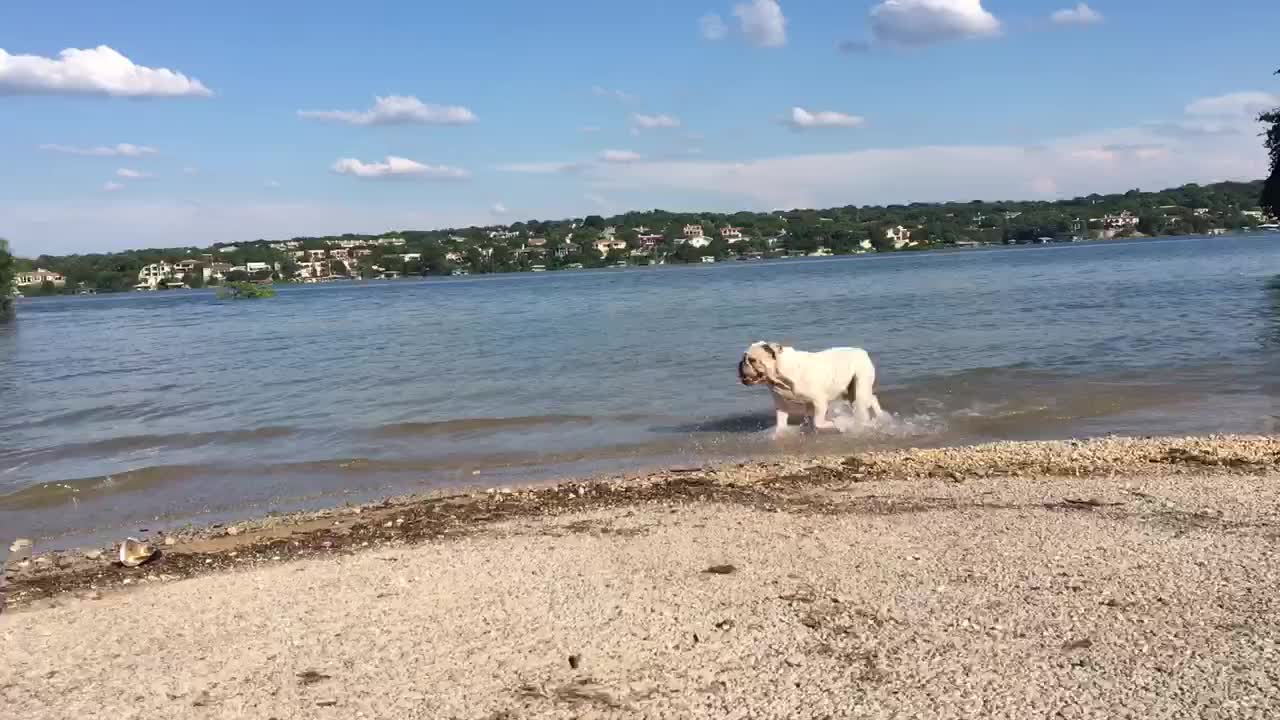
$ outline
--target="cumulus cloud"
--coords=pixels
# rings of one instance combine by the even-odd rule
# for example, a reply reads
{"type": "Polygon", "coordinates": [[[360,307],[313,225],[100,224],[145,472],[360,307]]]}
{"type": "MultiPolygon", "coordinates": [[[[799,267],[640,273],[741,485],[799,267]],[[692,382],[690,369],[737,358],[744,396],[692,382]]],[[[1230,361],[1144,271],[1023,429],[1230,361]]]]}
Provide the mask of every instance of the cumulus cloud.
{"type": "Polygon", "coordinates": [[[55,58],[32,55],[13,55],[0,48],[0,95],[35,94],[85,94],[124,97],[162,97],[209,96],[214,94],[198,80],[165,68],[151,68],[135,64],[132,60],[110,47],[102,45],[91,49],[66,48],[55,58]]]}
{"type": "Polygon", "coordinates": [[[437,105],[424,103],[414,96],[376,96],[373,107],[365,111],[351,111],[333,110],[327,111],[299,110],[297,114],[300,118],[342,123],[359,126],[410,124],[456,125],[470,124],[477,121],[476,115],[466,107],[437,105]]]}
{"type": "Polygon", "coordinates": [[[118,97],[163,97],[208,96],[213,93],[198,80],[166,68],[146,68],[105,45],[82,50],[71,47],[58,53],[58,58],[46,58],[40,55],[11,55],[0,48],[0,95],[106,95],[118,97]]]}
{"type": "Polygon", "coordinates": [[[439,165],[428,165],[398,156],[387,156],[383,162],[366,163],[354,158],[343,158],[335,162],[331,168],[334,173],[363,178],[381,178],[400,177],[442,179],[463,179],[469,177],[469,173],[461,168],[439,165]]]}
{"type": "Polygon", "coordinates": [[[960,39],[996,36],[1001,30],[1000,21],[983,7],[981,0],[886,0],[870,10],[870,24],[873,37],[877,42],[903,46],[920,46],[960,39]]]}
{"type": "Polygon", "coordinates": [[[699,28],[701,36],[705,39],[711,41],[718,41],[724,39],[728,33],[728,28],[724,21],[719,14],[709,13],[699,19],[699,28]]]}
{"type": "Polygon", "coordinates": [[[606,88],[598,85],[592,86],[592,93],[598,97],[608,98],[624,102],[632,102],[636,100],[635,96],[618,89],[614,89],[606,88]]]}
{"type": "Polygon", "coordinates": [[[812,112],[801,107],[793,107],[790,116],[786,122],[795,129],[838,128],[853,128],[862,127],[866,122],[865,117],[830,111],[812,112]]]}
{"type": "Polygon", "coordinates": [[[609,149],[601,152],[599,157],[603,162],[612,163],[633,163],[642,159],[641,154],[628,150],[623,150],[609,149]]]}
{"type": "Polygon", "coordinates": [[[641,129],[664,129],[677,128],[681,126],[681,120],[672,116],[663,114],[655,115],[648,115],[636,113],[632,117],[635,127],[641,129]]]}
{"type": "Polygon", "coordinates": [[[129,168],[121,168],[116,170],[116,176],[125,179],[143,179],[151,177],[149,174],[129,168]]]}
{"type": "Polygon", "coordinates": [[[104,192],[114,192],[120,190],[125,186],[123,184],[116,182],[111,181],[104,183],[103,188],[102,188],[104,192]]]}
{"type": "Polygon", "coordinates": [[[1074,8],[1059,9],[1050,15],[1050,22],[1059,25],[1088,25],[1102,23],[1104,19],[1102,15],[1085,3],[1080,1],[1074,8]]]}
{"type": "Polygon", "coordinates": [[[739,4],[734,7],[733,13],[738,19],[741,31],[748,41],[758,47],[783,47],[786,43],[786,19],[777,0],[751,0],[751,2],[739,4]]]}
{"type": "Polygon", "coordinates": [[[148,146],[141,146],[123,143],[110,146],[82,147],[55,144],[43,144],[39,146],[39,150],[89,157],[138,157],[154,154],[158,152],[156,148],[148,146]]]}

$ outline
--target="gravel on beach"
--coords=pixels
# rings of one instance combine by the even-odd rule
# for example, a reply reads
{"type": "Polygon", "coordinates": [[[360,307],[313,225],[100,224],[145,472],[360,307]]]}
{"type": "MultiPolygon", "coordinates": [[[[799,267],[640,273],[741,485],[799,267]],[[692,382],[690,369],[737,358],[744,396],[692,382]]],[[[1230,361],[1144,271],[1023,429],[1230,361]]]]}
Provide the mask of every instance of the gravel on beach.
{"type": "Polygon", "coordinates": [[[528,718],[778,718],[1277,717],[1280,708],[1280,438],[1223,437],[1000,444],[680,469],[635,477],[379,503],[197,530],[154,542],[158,557],[136,569],[114,566],[112,552],[37,553],[9,571],[7,609],[0,617],[0,707],[21,718],[285,717],[528,718]]]}

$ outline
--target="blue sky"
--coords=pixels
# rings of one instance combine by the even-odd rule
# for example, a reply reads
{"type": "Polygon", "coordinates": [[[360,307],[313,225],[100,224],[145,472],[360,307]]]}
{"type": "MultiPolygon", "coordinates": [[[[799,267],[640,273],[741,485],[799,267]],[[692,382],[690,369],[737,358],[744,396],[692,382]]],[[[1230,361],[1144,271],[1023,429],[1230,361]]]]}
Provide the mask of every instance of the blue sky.
{"type": "Polygon", "coordinates": [[[1262,176],[1263,156],[1250,115],[1280,95],[1273,35],[1280,10],[1266,0],[1234,0],[1230,3],[1036,0],[738,0],[633,2],[305,3],[286,1],[175,6],[172,2],[11,2],[0,5],[0,228],[22,254],[77,252],[351,231],[373,232],[650,208],[728,210],[965,199],[1037,198],[1262,176]]]}

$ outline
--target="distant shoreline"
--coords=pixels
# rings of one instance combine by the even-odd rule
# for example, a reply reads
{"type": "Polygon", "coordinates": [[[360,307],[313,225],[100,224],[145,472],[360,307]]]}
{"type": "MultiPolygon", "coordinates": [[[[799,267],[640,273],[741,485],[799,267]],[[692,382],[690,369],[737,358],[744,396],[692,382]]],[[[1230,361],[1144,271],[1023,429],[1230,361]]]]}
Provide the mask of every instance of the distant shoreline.
{"type": "MultiPolygon", "coordinates": [[[[764,257],[757,259],[733,258],[717,261],[713,266],[736,265],[753,265],[758,263],[807,262],[904,257],[919,255],[962,254],[1008,250],[1095,246],[1174,241],[1210,241],[1235,238],[1280,236],[1280,231],[1267,229],[1235,232],[1219,235],[1166,235],[1088,239],[1039,243],[986,243],[968,246],[938,245],[884,252],[847,253],[818,256],[804,255],[764,257]]],[[[630,264],[625,267],[610,266],[549,269],[545,272],[532,272],[528,270],[505,270],[453,276],[448,273],[434,273],[422,275],[408,275],[396,278],[364,278],[346,277],[316,282],[278,280],[271,283],[279,287],[322,286],[334,285],[368,287],[405,282],[440,281],[463,282],[487,277],[610,272],[686,268],[706,268],[707,264],[674,262],[656,265],[648,264],[630,264]]],[[[218,284],[200,288],[178,288],[141,291],[131,289],[119,291],[98,291],[87,293],[66,292],[17,296],[14,301],[23,301],[103,295],[149,295],[216,293],[218,284]]]]}

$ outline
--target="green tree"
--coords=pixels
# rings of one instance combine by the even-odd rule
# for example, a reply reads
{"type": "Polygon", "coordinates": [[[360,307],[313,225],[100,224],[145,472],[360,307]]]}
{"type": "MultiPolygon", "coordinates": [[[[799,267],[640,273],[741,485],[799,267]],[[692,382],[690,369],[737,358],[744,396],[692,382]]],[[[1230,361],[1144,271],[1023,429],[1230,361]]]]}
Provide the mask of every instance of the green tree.
{"type": "Polygon", "coordinates": [[[13,309],[13,302],[12,297],[14,277],[16,273],[14,260],[10,252],[7,240],[0,238],[0,320],[6,319],[11,313],[13,309]]]}
{"type": "Polygon", "coordinates": [[[1269,153],[1271,167],[1269,176],[1264,183],[1260,199],[1260,205],[1273,216],[1280,216],[1280,106],[1262,114],[1259,119],[1268,126],[1264,134],[1266,147],[1269,153]]]}
{"type": "Polygon", "coordinates": [[[191,271],[187,272],[183,278],[188,287],[194,289],[199,289],[205,287],[204,274],[204,269],[202,265],[197,265],[192,267],[191,271]]]}

